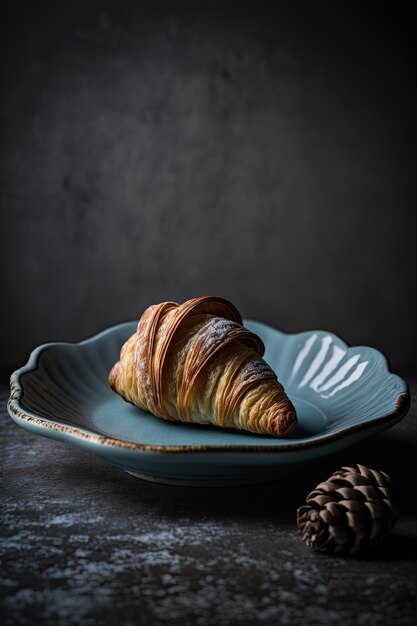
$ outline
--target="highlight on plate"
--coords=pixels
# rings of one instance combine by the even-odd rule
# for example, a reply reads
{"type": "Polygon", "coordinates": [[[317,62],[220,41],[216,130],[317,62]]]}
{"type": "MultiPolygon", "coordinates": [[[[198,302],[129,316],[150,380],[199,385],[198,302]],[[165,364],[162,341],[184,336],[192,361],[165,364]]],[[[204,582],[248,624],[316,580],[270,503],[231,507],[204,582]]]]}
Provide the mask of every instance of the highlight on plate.
{"type": "Polygon", "coordinates": [[[113,367],[109,375],[109,382],[113,390],[127,401],[163,419],[204,424],[249,431],[254,433],[285,437],[295,429],[297,422],[296,411],[275,373],[263,359],[264,344],[256,334],[243,327],[241,316],[236,307],[226,300],[217,297],[203,296],[181,303],[165,302],[151,306],[143,313],[136,331],[124,344],[120,353],[120,359],[113,367]]]}

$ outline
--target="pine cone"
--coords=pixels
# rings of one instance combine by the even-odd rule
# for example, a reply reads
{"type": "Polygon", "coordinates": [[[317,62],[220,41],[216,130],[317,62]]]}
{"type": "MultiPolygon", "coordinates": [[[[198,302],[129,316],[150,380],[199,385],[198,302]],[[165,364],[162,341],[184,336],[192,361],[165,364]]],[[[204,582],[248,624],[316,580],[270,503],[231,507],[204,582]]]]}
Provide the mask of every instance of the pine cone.
{"type": "Polygon", "coordinates": [[[372,549],[386,538],[394,526],[398,513],[398,498],[394,487],[389,477],[384,472],[368,469],[360,464],[353,467],[344,467],[335,473],[325,482],[320,483],[307,497],[306,504],[297,510],[297,524],[307,545],[322,552],[345,554],[354,554],[372,549]]]}

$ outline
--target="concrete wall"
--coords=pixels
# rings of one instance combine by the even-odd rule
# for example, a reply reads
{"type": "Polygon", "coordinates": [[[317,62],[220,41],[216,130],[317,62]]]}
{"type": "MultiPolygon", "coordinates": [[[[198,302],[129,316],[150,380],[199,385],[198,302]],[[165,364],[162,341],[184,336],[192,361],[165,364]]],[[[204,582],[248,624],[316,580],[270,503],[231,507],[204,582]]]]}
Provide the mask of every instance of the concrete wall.
{"type": "Polygon", "coordinates": [[[385,351],[397,371],[409,373],[416,365],[417,330],[409,292],[415,277],[414,229],[412,224],[415,190],[409,153],[411,126],[406,6],[376,3],[292,2],[212,3],[145,3],[129,2],[15,3],[5,23],[2,90],[1,243],[3,279],[1,367],[4,373],[23,363],[34,346],[50,340],[79,340],[111,324],[139,317],[146,305],[168,299],[183,300],[196,295],[219,294],[233,301],[245,317],[255,318],[292,332],[313,328],[331,329],[351,343],[373,345],[385,351]]]}

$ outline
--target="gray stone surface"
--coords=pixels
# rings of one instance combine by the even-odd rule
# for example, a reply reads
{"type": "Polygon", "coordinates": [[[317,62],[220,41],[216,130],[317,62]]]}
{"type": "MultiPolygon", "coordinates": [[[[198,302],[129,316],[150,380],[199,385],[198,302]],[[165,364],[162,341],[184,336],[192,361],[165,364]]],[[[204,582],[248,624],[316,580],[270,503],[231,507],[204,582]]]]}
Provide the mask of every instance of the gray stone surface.
{"type": "MultiPolygon", "coordinates": [[[[415,404],[401,423],[382,435],[321,461],[304,473],[262,485],[234,488],[187,488],[160,486],[140,481],[112,467],[80,449],[29,434],[13,423],[5,412],[6,388],[1,391],[2,536],[1,607],[4,626],[32,625],[53,626],[133,625],[236,626],[289,624],[296,626],[331,624],[342,626],[410,626],[417,622],[417,416],[415,404]],[[374,553],[360,560],[319,555],[304,546],[296,529],[295,514],[310,489],[342,465],[358,462],[390,473],[400,493],[401,516],[389,540],[374,553]]],[[[413,380],[412,391],[416,403],[417,380],[413,380]]]]}
{"type": "Polygon", "coordinates": [[[5,295],[11,306],[0,309],[0,331],[7,329],[1,345],[0,371],[17,368],[35,346],[51,340],[78,341],[114,323],[138,318],[148,305],[165,300],[182,300],[207,293],[230,298],[245,315],[291,332],[322,327],[342,335],[349,343],[374,345],[388,354],[396,371],[415,372],[417,332],[409,287],[415,280],[416,255],[415,234],[416,176],[410,153],[415,115],[410,103],[413,34],[403,32],[414,23],[404,3],[311,1],[163,2],[100,0],[61,2],[14,2],[6,3],[13,16],[2,15],[1,136],[0,198],[3,211],[0,239],[5,295]]]}

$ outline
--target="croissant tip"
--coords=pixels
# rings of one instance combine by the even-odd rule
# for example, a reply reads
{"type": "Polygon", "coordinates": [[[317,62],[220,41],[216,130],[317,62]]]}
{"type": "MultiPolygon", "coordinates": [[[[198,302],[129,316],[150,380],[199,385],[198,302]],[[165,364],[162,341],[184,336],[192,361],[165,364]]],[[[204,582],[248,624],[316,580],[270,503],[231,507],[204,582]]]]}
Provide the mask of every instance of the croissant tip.
{"type": "Polygon", "coordinates": [[[277,412],[273,410],[269,416],[269,425],[271,434],[273,434],[278,437],[285,437],[292,433],[295,429],[297,425],[298,420],[295,412],[292,408],[291,410],[277,412]]]}
{"type": "Polygon", "coordinates": [[[297,425],[298,421],[295,412],[291,411],[285,414],[282,418],[281,425],[281,436],[287,436],[292,433],[295,429],[297,425]]]}
{"type": "Polygon", "coordinates": [[[119,361],[115,363],[115,364],[112,368],[109,374],[108,380],[110,387],[114,390],[112,391],[116,391],[116,380],[118,375],[119,365],[119,361]]]}

